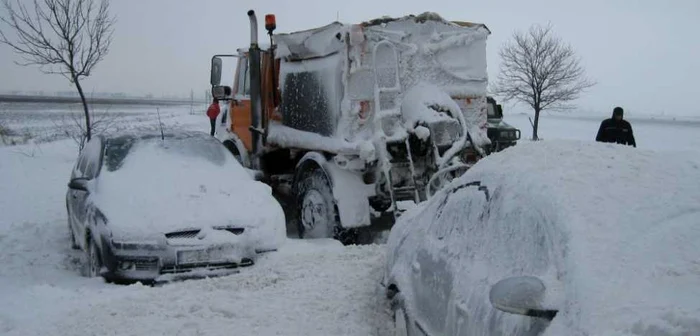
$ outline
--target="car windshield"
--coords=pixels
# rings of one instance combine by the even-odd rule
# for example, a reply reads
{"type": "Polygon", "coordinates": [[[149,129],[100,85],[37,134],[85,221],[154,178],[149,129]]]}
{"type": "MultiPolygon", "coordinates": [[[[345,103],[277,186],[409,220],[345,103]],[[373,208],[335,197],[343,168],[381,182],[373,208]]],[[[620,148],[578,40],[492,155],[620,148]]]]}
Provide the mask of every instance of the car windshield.
{"type": "Polygon", "coordinates": [[[111,139],[106,142],[104,163],[107,171],[114,172],[121,168],[126,158],[145,145],[163,152],[196,159],[203,159],[216,165],[223,166],[226,162],[226,154],[225,149],[221,144],[216,141],[197,137],[182,137],[168,136],[163,140],[159,135],[153,136],[140,137],[126,136],[111,139]]]}

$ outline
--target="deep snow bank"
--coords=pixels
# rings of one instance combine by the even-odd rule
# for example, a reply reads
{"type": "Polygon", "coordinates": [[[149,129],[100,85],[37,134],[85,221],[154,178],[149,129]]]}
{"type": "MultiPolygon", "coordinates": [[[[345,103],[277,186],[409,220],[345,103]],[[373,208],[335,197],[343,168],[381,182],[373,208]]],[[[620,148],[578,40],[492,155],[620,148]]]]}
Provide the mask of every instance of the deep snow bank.
{"type": "Polygon", "coordinates": [[[40,299],[60,306],[61,314],[55,314],[41,323],[18,325],[6,331],[8,335],[248,335],[385,335],[390,326],[379,300],[381,293],[378,286],[380,272],[378,268],[383,259],[382,246],[344,247],[337,242],[328,240],[308,241],[293,240],[284,245],[279,252],[266,255],[253,267],[244,270],[240,273],[225,277],[181,282],[150,289],[139,285],[88,290],[72,290],[43,286],[40,299]]]}

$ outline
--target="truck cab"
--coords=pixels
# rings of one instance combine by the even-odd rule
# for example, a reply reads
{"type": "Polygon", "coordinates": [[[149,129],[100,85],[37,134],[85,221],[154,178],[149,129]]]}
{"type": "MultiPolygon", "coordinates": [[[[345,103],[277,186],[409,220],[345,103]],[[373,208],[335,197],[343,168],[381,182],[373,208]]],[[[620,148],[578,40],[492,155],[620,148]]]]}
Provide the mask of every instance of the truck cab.
{"type": "Polygon", "coordinates": [[[256,172],[257,178],[271,186],[301,238],[335,238],[346,243],[355,243],[360,230],[386,230],[402,212],[399,203],[425,201],[449,181],[468,169],[488,152],[486,86],[486,40],[490,32],[484,24],[448,21],[434,13],[377,19],[355,24],[331,23],[325,26],[288,33],[272,33],[276,27],[274,15],[265,15],[265,27],[271,39],[269,46],[262,46],[257,39],[257,19],[253,10],[248,12],[251,25],[250,47],[238,49],[235,55],[216,55],[212,57],[211,82],[213,95],[231,106],[231,117],[227,128],[218,137],[246,168],[256,172]],[[221,62],[226,56],[238,62],[231,87],[221,84],[221,62]]]}
{"type": "Polygon", "coordinates": [[[504,149],[515,145],[520,138],[520,130],[503,121],[503,112],[502,105],[497,103],[493,97],[487,97],[487,119],[488,129],[487,131],[488,137],[491,141],[491,145],[489,148],[490,153],[498,152],[504,149]]]}

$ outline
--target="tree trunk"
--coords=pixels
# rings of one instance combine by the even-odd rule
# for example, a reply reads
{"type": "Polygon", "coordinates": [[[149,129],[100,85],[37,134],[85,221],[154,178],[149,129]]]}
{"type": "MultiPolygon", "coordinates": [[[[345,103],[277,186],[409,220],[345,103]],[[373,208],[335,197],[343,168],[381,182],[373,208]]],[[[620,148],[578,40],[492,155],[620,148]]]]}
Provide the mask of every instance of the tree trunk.
{"type": "Polygon", "coordinates": [[[80,96],[81,100],[83,106],[85,119],[86,141],[89,141],[91,138],[91,127],[90,116],[87,102],[83,91],[78,79],[74,77],[73,79],[80,96]]]}
{"type": "Polygon", "coordinates": [[[535,116],[533,126],[533,135],[532,140],[536,141],[539,140],[538,135],[538,126],[539,122],[540,110],[539,108],[535,108],[535,116]]]}

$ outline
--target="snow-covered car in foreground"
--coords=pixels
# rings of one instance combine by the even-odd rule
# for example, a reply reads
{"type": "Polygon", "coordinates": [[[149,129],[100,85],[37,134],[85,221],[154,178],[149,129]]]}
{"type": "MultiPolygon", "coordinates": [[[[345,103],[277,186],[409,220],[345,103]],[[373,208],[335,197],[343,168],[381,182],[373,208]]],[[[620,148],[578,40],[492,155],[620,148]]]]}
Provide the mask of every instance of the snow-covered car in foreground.
{"type": "Polygon", "coordinates": [[[387,268],[382,283],[387,289],[399,334],[420,335],[700,335],[700,212],[700,159],[673,153],[659,153],[620,146],[591,143],[557,141],[522,144],[486,158],[419,207],[410,210],[394,226],[388,238],[387,268]]]}
{"type": "Polygon", "coordinates": [[[269,187],[252,179],[225,147],[215,139],[203,133],[181,133],[173,134],[149,133],[135,134],[107,138],[99,136],[90,140],[82,151],[72,172],[66,197],[68,221],[73,247],[85,250],[85,271],[88,276],[101,276],[110,281],[130,280],[157,281],[194,276],[217,275],[232,272],[239,267],[253,265],[257,253],[276,249],[286,240],[284,212],[272,195],[269,187]]]}

